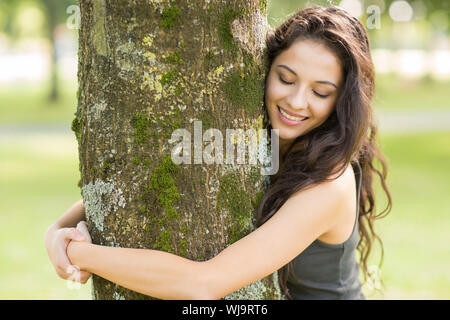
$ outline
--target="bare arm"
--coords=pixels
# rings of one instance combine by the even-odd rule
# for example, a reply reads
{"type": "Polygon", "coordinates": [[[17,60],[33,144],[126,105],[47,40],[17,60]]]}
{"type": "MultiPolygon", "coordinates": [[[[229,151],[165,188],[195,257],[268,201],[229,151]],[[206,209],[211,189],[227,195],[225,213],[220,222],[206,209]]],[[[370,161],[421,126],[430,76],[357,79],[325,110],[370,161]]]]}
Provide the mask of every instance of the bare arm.
{"type": "Polygon", "coordinates": [[[343,196],[349,191],[348,187],[335,183],[327,183],[320,186],[299,192],[290,198],[271,219],[250,234],[229,246],[215,257],[207,261],[197,262],[165,252],[155,250],[109,247],[71,241],[67,250],[70,260],[81,269],[91,272],[129,289],[151,296],[164,299],[217,299],[273,273],[298,255],[313,241],[326,232],[338,221],[340,213],[348,211],[343,196]]]}
{"type": "Polygon", "coordinates": [[[197,262],[166,252],[148,249],[139,249],[101,246],[83,242],[71,241],[68,247],[67,251],[72,263],[82,270],[88,271],[122,286],[137,292],[161,299],[212,299],[213,297],[208,286],[209,265],[205,262],[197,262]]]}
{"type": "Polygon", "coordinates": [[[63,228],[75,228],[79,222],[85,220],[85,211],[83,203],[82,199],[78,201],[69,209],[57,220],[48,228],[58,229],[63,228]]]}

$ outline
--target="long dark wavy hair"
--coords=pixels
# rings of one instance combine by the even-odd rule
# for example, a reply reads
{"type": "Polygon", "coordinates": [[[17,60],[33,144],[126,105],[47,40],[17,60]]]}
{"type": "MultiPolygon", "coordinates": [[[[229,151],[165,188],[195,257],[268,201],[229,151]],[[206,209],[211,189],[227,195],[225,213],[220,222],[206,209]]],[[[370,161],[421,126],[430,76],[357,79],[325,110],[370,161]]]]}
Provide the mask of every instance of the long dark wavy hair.
{"type": "MultiPolygon", "coordinates": [[[[294,193],[311,185],[326,181],[332,174],[343,173],[348,165],[358,161],[362,170],[362,179],[358,223],[360,239],[357,248],[360,255],[360,265],[366,282],[369,275],[368,260],[375,239],[379,241],[381,248],[380,268],[383,261],[383,243],[374,230],[374,221],[387,215],[392,207],[392,199],[386,183],[387,163],[378,146],[377,137],[377,127],[374,122],[371,103],[374,91],[374,67],[371,59],[368,36],[362,24],[356,19],[340,8],[332,6],[328,7],[317,6],[301,10],[291,16],[274,30],[269,30],[266,35],[266,79],[273,61],[283,51],[289,48],[294,41],[301,39],[312,39],[325,45],[339,58],[343,69],[344,82],[334,109],[327,120],[320,126],[296,138],[280,162],[280,168],[277,174],[270,177],[272,183],[262,198],[257,211],[256,224],[261,227],[294,193]],[[388,204],[382,212],[376,213],[375,198],[372,181],[374,175],[379,176],[382,187],[388,198],[388,204]],[[376,158],[381,165],[381,172],[373,165],[376,158]]],[[[287,280],[292,267],[289,263],[278,271],[280,288],[287,298],[291,298],[287,286],[287,280]]],[[[272,130],[264,103],[264,127],[272,130]]]]}

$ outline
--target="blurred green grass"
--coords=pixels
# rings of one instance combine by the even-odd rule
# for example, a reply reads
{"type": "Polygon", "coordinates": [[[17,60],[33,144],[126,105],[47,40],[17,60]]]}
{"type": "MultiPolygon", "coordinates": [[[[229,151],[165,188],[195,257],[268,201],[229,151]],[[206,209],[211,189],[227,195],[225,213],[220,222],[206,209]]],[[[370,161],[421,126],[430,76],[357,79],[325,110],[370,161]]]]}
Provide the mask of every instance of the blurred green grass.
{"type": "Polygon", "coordinates": [[[76,97],[77,85],[76,81],[61,81],[60,86],[60,99],[54,102],[50,102],[48,98],[49,94],[49,83],[46,81],[41,83],[17,84],[5,84],[0,87],[0,125],[5,124],[51,124],[70,123],[74,117],[77,101],[76,97]]]}
{"type": "MultiPolygon", "coordinates": [[[[450,220],[448,216],[450,205],[446,200],[450,190],[450,150],[449,146],[450,138],[450,132],[429,132],[431,133],[399,134],[384,134],[380,136],[380,144],[388,162],[388,170],[387,183],[393,199],[393,208],[388,216],[376,222],[376,229],[383,241],[385,250],[384,261],[381,272],[386,288],[384,296],[375,293],[372,298],[399,299],[450,299],[450,257],[448,253],[448,245],[450,241],[450,220]]],[[[386,206],[386,198],[381,191],[381,187],[377,184],[377,212],[382,211],[386,206]]],[[[377,264],[378,260],[372,259],[373,264],[377,264]]]]}
{"type": "Polygon", "coordinates": [[[388,73],[390,74],[376,74],[376,83],[375,96],[373,102],[374,108],[381,111],[403,111],[407,112],[411,110],[441,110],[445,109],[450,110],[449,102],[450,100],[450,80],[436,80],[428,76],[415,79],[411,79],[388,73]]]}
{"type": "MultiPolygon", "coordinates": [[[[44,245],[44,234],[48,226],[80,198],[80,191],[76,185],[79,179],[76,141],[72,135],[58,136],[33,135],[12,140],[0,140],[0,191],[2,195],[0,229],[0,299],[90,299],[90,284],[83,286],[81,290],[69,290],[64,280],[58,278],[47,256],[44,245]]],[[[385,259],[381,270],[386,287],[384,296],[377,294],[372,295],[366,290],[368,299],[450,299],[450,258],[446,254],[450,241],[448,213],[450,206],[446,200],[449,193],[450,169],[450,151],[448,147],[450,132],[400,135],[384,135],[380,137],[382,147],[389,163],[388,184],[392,194],[394,204],[392,212],[385,218],[377,222],[377,229],[383,240],[385,249],[385,259]]],[[[385,207],[382,195],[377,202],[378,212],[385,207]]]]}
{"type": "Polygon", "coordinates": [[[61,215],[76,201],[81,198],[77,183],[79,179],[76,140],[72,135],[58,136],[34,134],[7,140],[0,136],[0,192],[1,196],[0,207],[0,299],[90,299],[90,292],[89,283],[80,290],[68,290],[65,280],[58,278],[47,256],[44,241],[45,232],[48,226],[61,215]]]}

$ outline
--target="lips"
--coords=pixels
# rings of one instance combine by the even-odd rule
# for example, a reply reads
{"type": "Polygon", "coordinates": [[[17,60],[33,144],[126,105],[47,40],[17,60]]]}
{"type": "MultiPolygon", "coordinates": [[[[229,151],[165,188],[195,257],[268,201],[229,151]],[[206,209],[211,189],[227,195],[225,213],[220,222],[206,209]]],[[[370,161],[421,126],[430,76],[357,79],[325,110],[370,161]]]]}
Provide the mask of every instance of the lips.
{"type": "Polygon", "coordinates": [[[289,120],[294,121],[304,121],[308,119],[309,117],[304,116],[304,115],[293,113],[282,108],[278,106],[278,109],[281,114],[286,118],[289,120]]]}
{"type": "Polygon", "coordinates": [[[283,111],[289,115],[300,118],[306,118],[308,117],[301,114],[294,113],[278,106],[278,108],[282,109],[283,111]]]}

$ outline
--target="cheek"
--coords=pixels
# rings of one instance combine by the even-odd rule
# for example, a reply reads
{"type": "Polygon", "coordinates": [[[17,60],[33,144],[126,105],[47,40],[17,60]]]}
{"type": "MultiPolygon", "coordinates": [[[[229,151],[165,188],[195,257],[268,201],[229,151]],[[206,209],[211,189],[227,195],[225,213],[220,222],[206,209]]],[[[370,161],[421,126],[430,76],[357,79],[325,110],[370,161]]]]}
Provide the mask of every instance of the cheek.
{"type": "Polygon", "coordinates": [[[287,91],[286,88],[281,85],[277,82],[277,80],[272,77],[268,80],[266,88],[266,104],[270,107],[272,107],[268,105],[271,103],[275,103],[278,100],[282,99],[283,97],[287,95],[287,91]]]}
{"type": "Polygon", "coordinates": [[[318,118],[327,118],[333,111],[335,107],[335,101],[323,101],[321,102],[317,102],[315,105],[315,117],[318,118]]]}
{"type": "Polygon", "coordinates": [[[274,92],[273,85],[269,80],[266,86],[265,101],[267,106],[269,106],[270,101],[274,100],[273,99],[274,92]]]}

